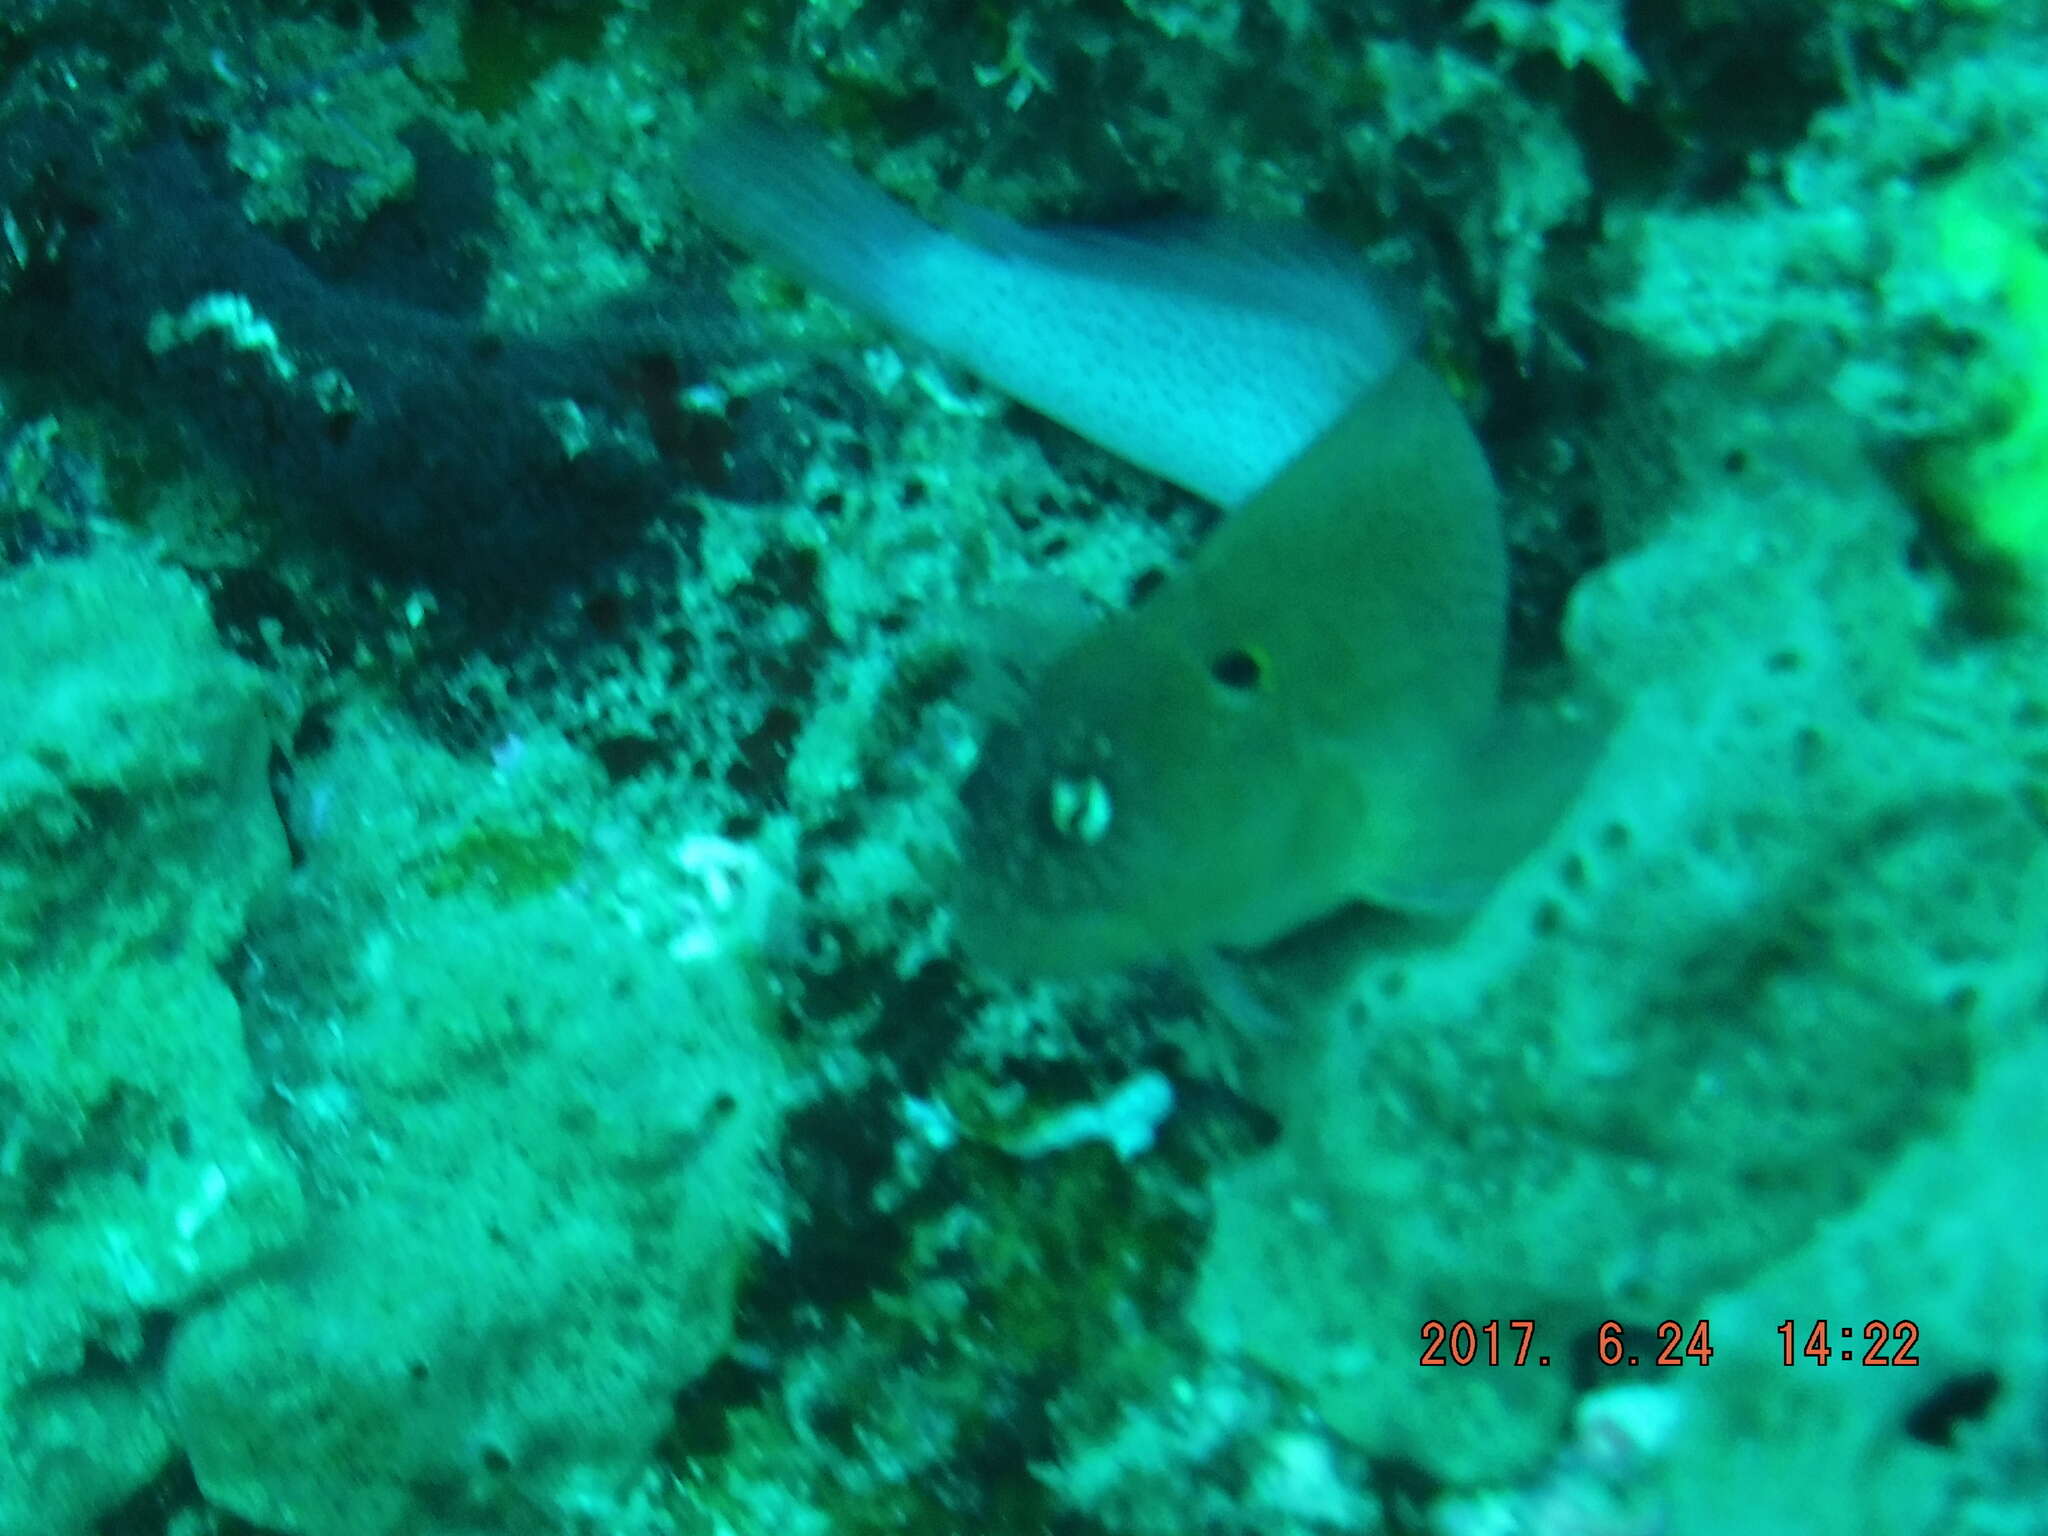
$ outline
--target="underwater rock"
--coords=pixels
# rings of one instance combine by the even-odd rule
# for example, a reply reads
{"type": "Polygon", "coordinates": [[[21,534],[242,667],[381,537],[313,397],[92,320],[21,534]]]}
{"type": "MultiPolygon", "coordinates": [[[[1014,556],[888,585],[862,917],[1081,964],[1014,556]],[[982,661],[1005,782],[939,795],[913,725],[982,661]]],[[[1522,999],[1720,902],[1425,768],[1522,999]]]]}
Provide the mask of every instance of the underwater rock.
{"type": "Polygon", "coordinates": [[[1593,577],[1575,599],[1568,639],[1576,661],[1625,705],[1612,748],[1573,814],[1448,951],[1369,960],[1330,1017],[1275,1052],[1262,1091],[1285,1126],[1275,1149],[1225,1177],[1195,1315],[1208,1338],[1298,1382],[1330,1423],[1377,1454],[1405,1457],[1456,1483],[1526,1473],[1551,1440],[1600,1323],[1701,1319],[1704,1301],[1803,1241],[1960,1108],[1979,1069],[2033,1027],[2044,980],[2029,938],[2048,916],[2039,783],[2048,743],[2037,673],[1995,646],[1957,646],[1941,630],[1937,587],[1909,564],[1912,517],[1867,468],[1808,463],[1830,426],[1749,404],[1747,470],[1696,477],[1663,537],[1593,577]],[[1420,1368],[1424,1322],[1529,1318],[1549,1368],[1420,1368]]]}
{"type": "Polygon", "coordinates": [[[763,1154],[780,1119],[781,1064],[764,1032],[763,993],[744,938],[681,956],[657,929],[638,933],[603,888],[572,882],[577,848],[526,827],[494,780],[569,799],[575,770],[541,743],[501,775],[398,735],[351,733],[296,786],[308,859],[290,891],[266,912],[250,941],[266,976],[256,1030],[315,1192],[305,1241],[289,1256],[178,1328],[166,1361],[167,1401],[205,1497],[248,1520],[298,1536],[502,1529],[612,1496],[642,1473],[675,1396],[728,1346],[743,1259],[774,1208],[763,1154]]]}
{"type": "Polygon", "coordinates": [[[285,871],[286,847],[268,782],[269,753],[282,716],[261,673],[222,649],[198,586],[108,537],[90,558],[29,564],[0,577],[0,969],[7,977],[0,1046],[0,1291],[0,1472],[0,1531],[79,1531],[155,1474],[171,1447],[151,1390],[165,1321],[292,1241],[303,1219],[299,1185],[283,1150],[251,1114],[257,1086],[243,1045],[241,1009],[216,969],[239,940],[252,899],[285,871]]]}

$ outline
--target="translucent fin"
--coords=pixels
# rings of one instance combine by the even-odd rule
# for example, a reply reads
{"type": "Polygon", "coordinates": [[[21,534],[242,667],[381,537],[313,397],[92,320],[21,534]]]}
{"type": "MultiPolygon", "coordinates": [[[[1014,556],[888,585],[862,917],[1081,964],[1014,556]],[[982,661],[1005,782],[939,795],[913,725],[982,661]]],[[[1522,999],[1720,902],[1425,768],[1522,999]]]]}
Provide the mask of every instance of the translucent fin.
{"type": "Polygon", "coordinates": [[[1579,793],[1610,739],[1612,720],[1608,711],[1576,701],[1522,701],[1504,707],[1491,727],[1442,770],[1418,783],[1418,802],[1408,816],[1409,835],[1389,865],[1395,876],[1381,872],[1368,882],[1372,898],[1397,909],[1425,916],[1456,917],[1478,906],[1498,882],[1541,843],[1579,793]]]}

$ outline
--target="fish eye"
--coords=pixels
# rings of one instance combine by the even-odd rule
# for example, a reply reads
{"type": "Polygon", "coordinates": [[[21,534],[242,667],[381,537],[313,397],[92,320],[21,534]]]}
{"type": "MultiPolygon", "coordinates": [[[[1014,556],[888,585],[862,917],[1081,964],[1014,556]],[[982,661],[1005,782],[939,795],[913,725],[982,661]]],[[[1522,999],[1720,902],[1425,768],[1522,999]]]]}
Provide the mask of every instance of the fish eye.
{"type": "Polygon", "coordinates": [[[1210,665],[1211,675],[1217,682],[1234,691],[1247,692],[1259,687],[1264,675],[1263,657],[1251,650],[1239,647],[1224,652],[1213,659],[1210,665]]]}
{"type": "Polygon", "coordinates": [[[1099,842],[1110,826],[1113,814],[1112,798],[1102,780],[1092,775],[1079,778],[1061,776],[1053,780],[1048,791],[1046,808],[1048,821],[1053,831],[1062,839],[1090,846],[1099,842]]]}

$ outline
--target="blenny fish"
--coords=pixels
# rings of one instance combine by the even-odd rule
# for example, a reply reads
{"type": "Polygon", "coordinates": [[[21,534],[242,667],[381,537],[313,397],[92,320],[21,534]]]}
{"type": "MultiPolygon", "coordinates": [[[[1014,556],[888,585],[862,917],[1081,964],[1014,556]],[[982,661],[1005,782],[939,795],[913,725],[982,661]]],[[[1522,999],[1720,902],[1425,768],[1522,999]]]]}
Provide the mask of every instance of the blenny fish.
{"type": "Polygon", "coordinates": [[[1443,911],[1471,903],[1534,839],[1561,801],[1554,743],[1501,705],[1507,572],[1496,485],[1473,430],[1441,381],[1415,355],[1413,322],[1362,269],[1317,237],[1224,227],[1144,233],[1022,228],[970,209],[955,230],[936,228],[810,141],[749,121],[710,129],[686,155],[684,179],[703,216],[744,247],[946,356],[1100,446],[1231,511],[1186,567],[1135,608],[1104,619],[1045,664],[1020,711],[992,729],[961,795],[965,815],[955,908],[966,952],[991,970],[1018,975],[1077,975],[1224,946],[1258,946],[1352,901],[1443,911]]]}

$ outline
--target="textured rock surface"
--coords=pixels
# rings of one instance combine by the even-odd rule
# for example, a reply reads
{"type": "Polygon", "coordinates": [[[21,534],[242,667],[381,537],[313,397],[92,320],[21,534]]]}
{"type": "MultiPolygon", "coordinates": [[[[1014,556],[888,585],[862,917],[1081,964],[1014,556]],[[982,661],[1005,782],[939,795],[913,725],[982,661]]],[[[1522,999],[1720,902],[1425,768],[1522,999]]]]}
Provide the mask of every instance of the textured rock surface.
{"type": "MultiPolygon", "coordinates": [[[[521,851],[482,876],[463,856],[481,819],[511,812],[481,773],[405,739],[349,742],[302,793],[324,805],[325,829],[291,890],[267,911],[252,940],[267,964],[255,1025],[317,1195],[302,1247],[177,1329],[166,1364],[167,1396],[177,1432],[206,1496],[248,1520],[302,1536],[499,1529],[529,1518],[565,1518],[636,1479],[678,1393],[725,1348],[742,1258],[768,1217],[764,1151],[780,1112],[779,1072],[746,953],[717,953],[683,964],[657,936],[638,937],[586,889],[520,890],[509,868],[548,869],[503,825],[501,847],[521,851]],[[339,900],[367,917],[361,930],[333,928],[323,916],[339,900]]],[[[564,779],[533,767],[528,781],[565,794],[564,779]]]]}
{"type": "Polygon", "coordinates": [[[2024,1530],[2037,1519],[2048,1489],[2048,1459],[2038,1429],[2048,1405],[2048,1347],[2020,1320],[2038,1316],[2048,1289],[2048,1260],[2038,1236],[2048,1218],[2040,1171],[2048,1162],[2048,1124],[2039,1107],[2048,1051],[2032,1043],[1986,1066],[1980,1088],[1954,1126],[1908,1153],[1857,1207],[1823,1226],[1811,1242],[1705,1306],[1726,1347],[1709,1372],[1686,1381],[1680,1401],[1685,1427],[1663,1479],[1674,1536],[1708,1536],[1737,1527],[1885,1536],[1936,1530],[2024,1530]],[[1864,1366],[1871,1322],[1886,1324],[1881,1359],[1905,1352],[1891,1327],[1911,1320],[1913,1366],[1864,1366]],[[1823,1367],[1803,1353],[1809,1328],[1825,1319],[1836,1358],[1823,1367]],[[1995,1479],[1958,1475],[1958,1446],[2003,1474],[1995,1479]],[[1786,1367],[1778,1327],[1795,1322],[1794,1365],[1786,1367]]]}
{"type": "MultiPolygon", "coordinates": [[[[1859,1197],[1911,1143],[1953,1114],[1982,1065],[2025,1035],[2048,981],[2026,938],[2048,920],[2042,793],[2048,724],[2038,676],[2007,649],[1965,642],[1943,627],[1935,588],[1908,567],[1909,520],[1851,459],[1826,460],[1826,413],[1780,426],[1801,446],[1728,477],[1700,470],[1666,534],[1593,577],[1573,602],[1572,651],[1624,708],[1610,750],[1572,817],[1450,950],[1413,961],[1373,960],[1327,1025],[1279,1054],[1265,1083],[1285,1128],[1275,1151],[1225,1178],[1197,1313],[1206,1333],[1300,1382],[1339,1430],[1463,1482],[1526,1471],[1575,1389],[1564,1360],[1600,1322],[1686,1318],[1859,1197]],[[1418,1370],[1424,1320],[1532,1318],[1556,1368],[1418,1370]]],[[[1761,411],[1735,409],[1722,424],[1766,444],[1761,411]]]]}
{"type": "Polygon", "coordinates": [[[84,672],[101,707],[30,754],[92,791],[5,802],[0,962],[0,1532],[67,1536],[119,1498],[122,1536],[190,1536],[253,1513],[310,1527],[766,1533],[1479,1531],[1814,1525],[1974,1536],[2041,1526],[2042,1298],[2000,1212],[2031,1218],[2016,1121],[2041,1067],[2006,1040],[2043,1016],[2039,597],[1959,547],[2009,514],[2038,535],[2039,478],[2048,64],[2044,0],[1491,0],[1365,7],[1334,0],[712,5],[33,0],[0,9],[0,390],[33,417],[0,434],[0,608],[62,585],[86,621],[29,626],[0,663],[65,634],[0,700],[0,744],[84,672]],[[697,125],[736,104],[792,120],[934,218],[962,202],[1031,223],[1181,212],[1315,225],[1415,287],[1427,355],[1470,409],[1507,500],[1518,655],[1549,661],[1573,590],[1572,652],[1625,706],[1614,754],[1573,822],[1448,950],[1374,958],[1328,1022],[1285,1021],[1181,974],[1002,989],[958,959],[946,900],[950,807],[1004,667],[1058,643],[1048,590],[1089,619],[1173,578],[1213,516],[715,243],[686,213],[677,172],[697,125]],[[1665,1489],[1639,1456],[1617,1501],[1582,1420],[1636,1384],[1418,1369],[1422,1318],[1530,1314],[1549,1339],[1613,1305],[1633,1324],[1705,1314],[1720,1352],[1682,1420],[1665,1489]],[[733,1304],[720,1271],[762,1188],[702,1115],[708,1083],[766,1070],[745,1019],[766,1016],[801,1085],[777,1163],[787,1227],[754,1253],[729,1356],[697,1375],[733,1304]],[[1786,1311],[1926,1307],[1926,1368],[1852,1392],[1739,1356],[1786,1311]],[[1017,1158],[1029,1134],[1152,1072],[1174,1089],[1154,1147],[1125,1163],[1093,1143],[1017,1158]],[[308,703],[278,752],[209,755],[251,703],[210,628],[308,703]],[[244,920],[267,812],[259,787],[285,802],[300,877],[244,920]],[[575,472],[616,431],[635,451],[625,503],[575,472]],[[645,1105],[594,1021],[634,1042],[676,1114],[645,1105]],[[140,688],[176,658],[219,687],[139,710],[140,688]],[[114,552],[115,527],[140,528],[194,582],[114,552]],[[189,318],[239,312],[252,324],[154,353],[189,318]],[[1940,494],[1944,453],[2013,466],[1940,494]],[[18,569],[95,546],[91,575],[18,569]],[[433,586],[379,587],[364,557],[433,586]],[[167,1348],[183,1420],[161,1411],[167,1348]]]}
{"type": "Polygon", "coordinates": [[[284,870],[285,846],[266,773],[277,722],[263,675],[220,647],[202,591],[185,576],[114,544],[93,557],[33,564],[0,576],[0,1117],[0,1472],[0,1530],[77,1530],[154,1474],[171,1449],[152,1397],[148,1324],[186,1307],[292,1240],[303,1218],[299,1188],[283,1149],[250,1115],[257,1088],[243,1045],[240,1009],[216,970],[240,935],[249,903],[284,870]]]}

